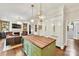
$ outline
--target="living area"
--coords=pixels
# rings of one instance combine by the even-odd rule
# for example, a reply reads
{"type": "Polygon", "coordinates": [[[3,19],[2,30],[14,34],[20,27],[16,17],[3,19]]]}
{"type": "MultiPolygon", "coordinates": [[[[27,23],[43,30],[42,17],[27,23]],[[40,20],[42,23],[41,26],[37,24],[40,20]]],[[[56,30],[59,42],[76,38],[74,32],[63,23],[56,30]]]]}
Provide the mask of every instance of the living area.
{"type": "Polygon", "coordinates": [[[78,29],[79,21],[78,17],[79,13],[79,4],[73,4],[75,3],[70,4],[58,3],[32,3],[34,4],[30,3],[10,3],[12,4],[7,3],[4,3],[0,4],[0,56],[64,56],[68,55],[69,56],[74,55],[79,55],[79,53],[76,51],[79,50],[78,41],[79,43],[78,37],[79,39],[79,31],[78,29]],[[70,37],[71,33],[70,30],[74,30],[71,32],[75,32],[71,34],[73,35],[72,37],[71,35],[72,39],[72,40],[69,41],[70,37]],[[76,50],[75,54],[74,53],[71,49],[71,46],[73,50],[76,50]],[[76,43],[73,45],[73,44],[75,41],[76,43]],[[75,48],[73,48],[73,46],[77,47],[75,48]],[[77,40],[74,40],[75,39],[77,40]]]}
{"type": "Polygon", "coordinates": [[[21,49],[19,50],[21,51],[23,55],[34,56],[44,56],[42,55],[46,56],[59,55],[63,55],[64,53],[63,51],[65,50],[62,50],[64,47],[63,43],[62,43],[60,43],[60,40],[61,38],[61,42],[62,42],[63,42],[63,37],[62,34],[64,33],[60,31],[63,31],[63,26],[61,26],[63,23],[63,13],[62,13],[63,7],[61,7],[61,4],[54,4],[56,5],[56,9],[54,6],[53,4],[44,4],[38,3],[40,4],[35,3],[33,4],[29,3],[23,4],[25,3],[21,3],[19,4],[16,3],[12,4],[0,4],[0,6],[4,6],[0,8],[1,13],[0,16],[1,14],[0,21],[0,35],[1,41],[0,46],[1,44],[0,49],[0,55],[13,55],[13,56],[18,54],[20,53],[16,51],[20,51],[17,49],[21,49]],[[57,9],[57,14],[54,15],[52,19],[52,16],[50,12],[46,13],[47,11],[45,10],[49,10],[50,11],[53,13],[56,12],[57,9]],[[51,8],[55,8],[55,10],[52,12],[52,10],[51,9],[51,8]],[[62,53],[54,52],[55,50],[60,52],[62,53]],[[55,49],[57,45],[58,46],[60,47],[56,49],[55,49]],[[56,17],[55,16],[59,14],[62,14],[60,15],[56,17]],[[57,38],[57,33],[59,33],[58,35],[59,37],[57,38]],[[11,50],[15,51],[11,53],[12,52],[8,52],[11,51],[11,50]],[[57,32],[58,27],[59,29],[57,32]],[[24,7],[28,6],[27,7],[27,8],[24,7]],[[59,35],[60,35],[62,36],[60,37],[59,35]],[[59,23],[62,22],[61,24],[59,23]],[[57,39],[58,39],[59,39],[58,41],[57,39]]]}
{"type": "Polygon", "coordinates": [[[7,21],[4,20],[3,22],[3,18],[0,22],[0,40],[4,43],[2,43],[0,48],[1,50],[0,51],[4,51],[12,49],[18,46],[22,46],[21,41],[21,36],[23,36],[28,34],[27,29],[27,23],[22,23],[21,25],[21,22],[16,22],[18,23],[11,21],[13,22],[7,21]],[[3,50],[2,48],[3,46],[3,50]],[[15,47],[15,45],[16,45],[16,46],[15,47]]]}

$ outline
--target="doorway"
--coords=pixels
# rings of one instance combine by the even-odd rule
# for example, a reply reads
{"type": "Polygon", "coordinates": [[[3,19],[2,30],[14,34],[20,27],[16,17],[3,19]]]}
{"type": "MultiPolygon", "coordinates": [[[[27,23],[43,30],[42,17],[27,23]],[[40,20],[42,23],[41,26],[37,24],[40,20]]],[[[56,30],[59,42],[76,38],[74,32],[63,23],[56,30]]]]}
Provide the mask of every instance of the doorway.
{"type": "Polygon", "coordinates": [[[79,49],[79,39],[78,41],[79,37],[79,22],[78,21],[75,21],[71,22],[71,23],[67,25],[67,47],[65,51],[65,55],[68,56],[79,56],[79,51],[78,53],[79,49]]]}
{"type": "Polygon", "coordinates": [[[68,24],[67,27],[67,39],[73,39],[74,33],[74,23],[72,22],[68,24]]]}
{"type": "Polygon", "coordinates": [[[31,34],[31,25],[29,25],[29,34],[31,34]]]}

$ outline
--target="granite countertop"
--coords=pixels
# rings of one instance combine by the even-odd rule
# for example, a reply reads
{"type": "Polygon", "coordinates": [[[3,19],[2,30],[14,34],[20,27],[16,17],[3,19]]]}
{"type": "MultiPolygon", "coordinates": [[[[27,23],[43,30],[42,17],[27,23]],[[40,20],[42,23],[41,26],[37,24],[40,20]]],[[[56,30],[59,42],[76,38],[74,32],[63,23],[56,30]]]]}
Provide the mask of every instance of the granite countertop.
{"type": "Polygon", "coordinates": [[[21,36],[25,39],[28,40],[34,44],[35,45],[41,48],[43,48],[47,46],[53,42],[55,42],[55,39],[47,37],[34,35],[29,35],[25,36],[21,36]]]}

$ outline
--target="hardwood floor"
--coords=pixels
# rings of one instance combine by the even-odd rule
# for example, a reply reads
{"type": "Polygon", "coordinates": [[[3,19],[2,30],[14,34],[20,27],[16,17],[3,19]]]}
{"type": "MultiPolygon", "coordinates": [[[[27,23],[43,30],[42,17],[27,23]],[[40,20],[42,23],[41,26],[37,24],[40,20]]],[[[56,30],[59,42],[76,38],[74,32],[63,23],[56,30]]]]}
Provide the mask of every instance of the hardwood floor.
{"type": "Polygon", "coordinates": [[[25,56],[25,55],[22,50],[22,47],[21,46],[7,51],[5,51],[0,53],[0,56],[25,56]]]}
{"type": "Polygon", "coordinates": [[[60,50],[62,49],[56,47],[55,52],[55,56],[64,56],[64,50],[60,50]]]}
{"type": "MultiPolygon", "coordinates": [[[[21,46],[17,48],[16,48],[3,52],[0,53],[0,56],[26,56],[26,54],[22,51],[22,47],[21,46]]],[[[55,51],[55,56],[60,56],[64,55],[64,51],[58,48],[56,48],[55,51]]]]}
{"type": "MultiPolygon", "coordinates": [[[[62,50],[56,47],[55,52],[55,56],[79,56],[79,40],[70,39],[69,41],[68,39],[68,45],[66,49],[67,50],[62,50]]],[[[4,52],[0,52],[0,56],[26,56],[26,54],[24,54],[23,50],[22,52],[22,46],[15,48],[4,52]]]]}
{"type": "Polygon", "coordinates": [[[65,56],[79,56],[79,40],[71,39],[70,40],[69,38],[68,43],[65,53],[65,56]]]}

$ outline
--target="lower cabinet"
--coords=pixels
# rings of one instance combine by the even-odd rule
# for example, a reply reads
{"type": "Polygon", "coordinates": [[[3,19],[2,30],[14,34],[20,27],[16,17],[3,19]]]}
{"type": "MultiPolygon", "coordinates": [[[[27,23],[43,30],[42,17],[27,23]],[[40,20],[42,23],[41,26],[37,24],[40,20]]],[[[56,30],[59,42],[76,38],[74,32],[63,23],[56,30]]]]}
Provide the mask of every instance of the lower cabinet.
{"type": "Polygon", "coordinates": [[[32,49],[31,44],[29,41],[25,40],[24,39],[23,48],[23,49],[26,54],[27,55],[31,56],[31,47],[32,49]]]}
{"type": "Polygon", "coordinates": [[[41,56],[42,55],[41,51],[42,52],[41,48],[38,47],[32,44],[32,52],[31,50],[32,54],[31,52],[32,56],[41,56]]]}
{"type": "Polygon", "coordinates": [[[35,45],[29,41],[25,39],[24,38],[23,47],[24,45],[23,50],[25,52],[27,56],[53,56],[55,53],[55,42],[52,43],[44,48],[41,48],[35,45]]]}

